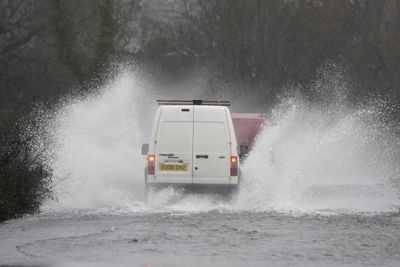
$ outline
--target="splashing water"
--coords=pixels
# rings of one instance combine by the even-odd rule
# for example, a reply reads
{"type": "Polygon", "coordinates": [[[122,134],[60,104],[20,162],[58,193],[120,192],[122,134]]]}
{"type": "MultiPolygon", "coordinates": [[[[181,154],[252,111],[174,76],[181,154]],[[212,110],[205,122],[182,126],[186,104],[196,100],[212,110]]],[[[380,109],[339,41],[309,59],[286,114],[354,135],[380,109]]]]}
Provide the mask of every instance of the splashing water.
{"type": "Polygon", "coordinates": [[[378,212],[396,210],[400,204],[398,190],[393,187],[393,179],[398,179],[398,141],[380,120],[380,109],[375,106],[362,107],[352,110],[343,106],[338,109],[338,102],[322,106],[304,102],[298,99],[285,99],[286,110],[282,112],[283,106],[277,107],[280,112],[275,117],[277,124],[266,128],[259,138],[258,142],[243,168],[245,178],[238,204],[243,208],[250,206],[255,209],[272,209],[276,210],[308,212],[319,210],[378,212]],[[274,148],[274,156],[272,163],[267,147],[272,144],[274,148]]]}
{"type": "MultiPolygon", "coordinates": [[[[167,189],[155,195],[148,205],[143,202],[145,158],[140,155],[140,145],[146,142],[156,108],[155,99],[164,93],[146,87],[136,72],[124,71],[96,94],[84,98],[66,101],[46,124],[46,138],[52,140],[46,149],[51,151],[47,161],[54,172],[55,200],[51,200],[44,206],[44,210],[113,209],[129,211],[208,211],[212,209],[257,211],[272,210],[283,212],[347,211],[358,212],[380,212],[393,211],[400,206],[398,190],[392,183],[399,178],[399,142],[392,130],[383,120],[385,103],[377,101],[350,109],[343,91],[320,96],[328,101],[314,104],[298,96],[282,98],[269,121],[274,122],[263,130],[254,149],[242,167],[242,181],[240,193],[229,203],[217,200],[210,196],[186,195],[167,189]],[[273,162],[267,148],[271,143],[275,149],[273,162]]],[[[199,94],[192,97],[190,91],[186,98],[200,98],[199,94]]],[[[167,91],[167,97],[174,98],[171,93],[167,91]]],[[[321,86],[314,86],[320,91],[321,86]]]]}
{"type": "Polygon", "coordinates": [[[142,118],[138,111],[139,104],[145,102],[140,81],[132,73],[124,72],[115,80],[107,85],[95,95],[92,95],[80,100],[72,100],[58,110],[49,124],[49,133],[53,143],[50,149],[54,150],[49,163],[54,172],[54,178],[56,202],[48,203],[48,207],[52,207],[72,209],[84,209],[110,207],[128,207],[138,205],[137,200],[141,198],[143,184],[142,179],[144,160],[140,154],[141,134],[139,127],[142,118]]]}

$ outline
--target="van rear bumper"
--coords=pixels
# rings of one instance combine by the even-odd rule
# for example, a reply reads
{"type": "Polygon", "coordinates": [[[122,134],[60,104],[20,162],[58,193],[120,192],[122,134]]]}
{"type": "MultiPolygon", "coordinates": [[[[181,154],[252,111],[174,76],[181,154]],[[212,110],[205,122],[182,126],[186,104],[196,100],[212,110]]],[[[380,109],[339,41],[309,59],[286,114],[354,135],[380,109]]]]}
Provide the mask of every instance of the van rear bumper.
{"type": "Polygon", "coordinates": [[[202,178],[184,179],[170,178],[172,179],[166,178],[156,178],[153,176],[149,176],[147,177],[146,178],[146,184],[172,185],[196,185],[200,186],[205,185],[205,186],[209,185],[213,186],[224,185],[238,185],[240,180],[238,176],[233,176],[229,178],[224,178],[216,177],[218,178],[208,177],[202,178]]]}
{"type": "Polygon", "coordinates": [[[236,191],[238,188],[238,184],[234,185],[235,184],[187,184],[165,183],[147,183],[146,185],[147,189],[152,189],[159,190],[165,188],[173,188],[177,190],[181,190],[185,193],[195,193],[214,194],[212,193],[224,195],[225,194],[229,194],[236,191]]]}

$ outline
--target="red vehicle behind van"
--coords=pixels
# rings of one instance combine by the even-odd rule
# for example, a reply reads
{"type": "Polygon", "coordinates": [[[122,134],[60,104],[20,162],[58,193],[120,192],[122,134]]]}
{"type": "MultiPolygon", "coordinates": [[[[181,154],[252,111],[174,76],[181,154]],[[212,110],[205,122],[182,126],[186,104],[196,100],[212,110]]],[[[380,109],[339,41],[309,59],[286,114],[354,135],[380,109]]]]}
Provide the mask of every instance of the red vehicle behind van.
{"type": "Polygon", "coordinates": [[[240,155],[246,155],[253,147],[257,136],[267,124],[266,118],[264,114],[250,113],[232,113],[232,119],[238,144],[240,148],[240,155]]]}

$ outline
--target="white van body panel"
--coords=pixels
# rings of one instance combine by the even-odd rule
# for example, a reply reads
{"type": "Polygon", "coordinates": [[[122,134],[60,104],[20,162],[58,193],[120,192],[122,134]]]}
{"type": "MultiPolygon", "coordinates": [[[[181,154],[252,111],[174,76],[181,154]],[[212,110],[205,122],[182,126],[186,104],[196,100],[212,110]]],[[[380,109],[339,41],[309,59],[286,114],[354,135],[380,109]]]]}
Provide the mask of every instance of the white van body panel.
{"type": "Polygon", "coordinates": [[[226,107],[199,106],[195,106],[194,121],[194,132],[193,161],[195,168],[193,172],[193,183],[213,183],[215,182],[224,184],[229,183],[230,173],[230,167],[231,147],[229,128],[227,122],[226,107]],[[202,158],[202,156],[207,154],[208,158],[202,158]]]}
{"type": "Polygon", "coordinates": [[[159,129],[157,133],[157,141],[155,153],[156,157],[156,163],[155,174],[159,182],[186,183],[192,183],[192,148],[193,144],[192,140],[193,130],[193,126],[191,122],[178,122],[164,121],[159,124],[159,129]],[[159,165],[173,163],[185,164],[186,171],[160,171],[159,165]],[[179,135],[175,134],[179,131],[179,135]],[[165,140],[167,136],[168,140],[165,140]]]}
{"type": "Polygon", "coordinates": [[[148,175],[146,182],[149,184],[208,184],[237,185],[239,181],[238,176],[230,176],[230,164],[231,156],[237,156],[237,144],[230,112],[228,108],[223,106],[191,105],[161,105],[157,112],[150,138],[149,149],[148,155],[155,155],[155,171],[154,175],[148,175]],[[165,169],[172,165],[173,169],[165,169]]]}

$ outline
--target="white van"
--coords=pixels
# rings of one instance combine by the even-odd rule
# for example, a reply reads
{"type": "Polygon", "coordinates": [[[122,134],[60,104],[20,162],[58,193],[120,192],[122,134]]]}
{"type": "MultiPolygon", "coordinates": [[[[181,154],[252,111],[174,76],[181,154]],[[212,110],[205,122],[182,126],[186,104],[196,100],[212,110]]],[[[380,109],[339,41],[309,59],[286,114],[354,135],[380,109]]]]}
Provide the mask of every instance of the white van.
{"type": "Polygon", "coordinates": [[[166,186],[199,187],[213,189],[222,187],[230,191],[239,185],[239,160],[237,150],[237,143],[229,107],[231,102],[225,101],[218,101],[186,100],[180,101],[158,100],[159,106],[153,125],[149,144],[144,144],[142,148],[142,154],[147,155],[147,165],[145,169],[145,178],[146,188],[156,186],[166,186]]]}

